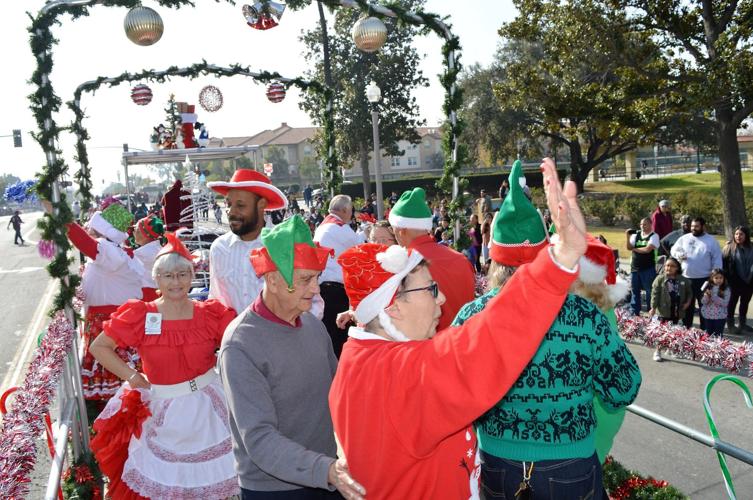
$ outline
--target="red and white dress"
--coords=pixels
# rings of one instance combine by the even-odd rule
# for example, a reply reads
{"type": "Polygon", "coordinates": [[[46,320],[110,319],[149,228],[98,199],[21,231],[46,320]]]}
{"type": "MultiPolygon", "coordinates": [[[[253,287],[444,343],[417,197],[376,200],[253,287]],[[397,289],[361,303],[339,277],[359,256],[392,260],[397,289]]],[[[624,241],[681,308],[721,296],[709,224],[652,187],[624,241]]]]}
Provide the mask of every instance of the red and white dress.
{"type": "MultiPolygon", "coordinates": [[[[69,238],[72,244],[90,259],[84,269],[81,286],[85,296],[85,317],[83,333],[83,342],[85,346],[85,354],[82,364],[82,386],[85,399],[105,401],[114,395],[122,383],[120,379],[100,365],[89,352],[88,346],[101,333],[103,324],[117,308],[128,300],[142,298],[142,278],[144,271],[143,265],[118,245],[104,238],[94,239],[78,223],[67,224],[69,238]]],[[[135,352],[119,348],[118,353],[123,360],[137,367],[138,363],[135,352]]]]}
{"type": "Polygon", "coordinates": [[[223,388],[214,368],[216,361],[215,351],[220,344],[225,328],[235,317],[235,311],[214,300],[194,303],[193,319],[184,320],[162,320],[160,334],[150,335],[145,333],[146,313],[158,313],[157,304],[131,300],[118,309],[104,325],[104,332],[121,347],[136,347],[142,360],[144,373],[152,385],[152,389],[132,389],[126,382],[93,424],[97,434],[92,443],[92,449],[102,470],[110,479],[109,495],[114,499],[223,499],[239,493],[238,479],[235,472],[226,400],[223,388]]]}

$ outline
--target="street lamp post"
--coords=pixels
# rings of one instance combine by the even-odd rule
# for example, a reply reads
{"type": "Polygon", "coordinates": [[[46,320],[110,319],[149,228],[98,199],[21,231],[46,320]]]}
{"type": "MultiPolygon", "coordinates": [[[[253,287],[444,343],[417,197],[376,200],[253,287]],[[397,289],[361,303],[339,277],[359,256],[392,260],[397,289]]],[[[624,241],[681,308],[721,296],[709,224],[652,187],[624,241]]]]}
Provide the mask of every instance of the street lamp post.
{"type": "Polygon", "coordinates": [[[381,220],[384,214],[383,207],[382,181],[381,178],[381,160],[379,139],[378,122],[379,118],[377,106],[381,98],[381,90],[372,80],[366,90],[366,96],[372,107],[371,113],[372,119],[374,149],[375,169],[375,177],[377,204],[377,219],[381,220]]]}

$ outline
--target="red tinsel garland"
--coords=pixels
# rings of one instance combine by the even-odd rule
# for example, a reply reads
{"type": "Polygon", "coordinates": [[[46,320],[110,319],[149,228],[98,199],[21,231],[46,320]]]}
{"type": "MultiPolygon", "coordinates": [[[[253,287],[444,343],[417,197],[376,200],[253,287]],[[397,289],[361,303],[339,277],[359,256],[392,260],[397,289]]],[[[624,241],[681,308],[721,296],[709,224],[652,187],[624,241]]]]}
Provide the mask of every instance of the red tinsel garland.
{"type": "Polygon", "coordinates": [[[626,341],[639,340],[649,347],[658,347],[679,358],[689,359],[700,362],[715,368],[723,368],[733,373],[742,373],[747,367],[747,376],[753,376],[753,344],[746,341],[739,344],[722,337],[712,336],[701,330],[693,328],[689,329],[685,328],[681,325],[673,325],[668,322],[661,322],[640,316],[635,316],[628,308],[615,309],[620,333],[626,341]]]}
{"type": "Polygon", "coordinates": [[[24,499],[29,491],[29,477],[36,463],[36,439],[44,430],[44,416],[53,400],[57,383],[60,378],[67,352],[75,332],[62,312],[58,312],[52,320],[28,369],[24,382],[15,394],[12,407],[4,417],[0,431],[0,498],[9,499],[24,499]]]}

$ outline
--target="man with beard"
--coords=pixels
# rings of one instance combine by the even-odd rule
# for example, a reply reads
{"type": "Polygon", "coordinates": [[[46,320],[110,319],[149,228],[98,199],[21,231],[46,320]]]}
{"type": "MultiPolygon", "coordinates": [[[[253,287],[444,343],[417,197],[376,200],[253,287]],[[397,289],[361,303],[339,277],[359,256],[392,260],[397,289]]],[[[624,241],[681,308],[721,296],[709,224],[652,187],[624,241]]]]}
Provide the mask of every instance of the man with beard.
{"type": "Polygon", "coordinates": [[[266,176],[253,170],[240,169],[235,171],[229,182],[208,182],[208,187],[226,197],[227,215],[231,231],[213,241],[210,250],[210,282],[209,297],[218,299],[225,305],[234,309],[241,315],[245,310],[258,296],[262,289],[264,282],[262,278],[257,277],[249,259],[250,252],[254,249],[262,247],[260,233],[265,224],[264,211],[283,209],[287,207],[287,198],[266,176]]]}

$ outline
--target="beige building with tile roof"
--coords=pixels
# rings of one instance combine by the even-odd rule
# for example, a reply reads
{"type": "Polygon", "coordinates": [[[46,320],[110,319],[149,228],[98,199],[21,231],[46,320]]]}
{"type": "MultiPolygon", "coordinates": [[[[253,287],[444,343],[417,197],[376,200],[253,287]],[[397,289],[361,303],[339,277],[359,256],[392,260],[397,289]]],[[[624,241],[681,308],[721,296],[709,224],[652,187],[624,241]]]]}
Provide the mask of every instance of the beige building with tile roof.
{"type": "MultiPolygon", "coordinates": [[[[313,141],[318,129],[317,127],[292,127],[283,121],[280,127],[270,130],[266,130],[251,136],[214,138],[210,139],[210,147],[248,146],[257,145],[261,149],[261,154],[247,154],[254,163],[260,170],[271,147],[277,147],[282,150],[290,166],[289,173],[293,174],[297,171],[297,167],[304,158],[309,157],[316,159],[316,151],[313,141]]],[[[403,140],[397,145],[404,154],[397,157],[382,156],[381,166],[384,173],[395,173],[434,169],[440,169],[444,166],[441,145],[441,135],[439,127],[419,127],[417,131],[421,139],[420,143],[413,145],[403,140]]],[[[352,169],[345,171],[346,178],[356,177],[360,180],[361,172],[356,161],[352,169]]],[[[370,172],[373,176],[374,159],[370,158],[370,172]]]]}

